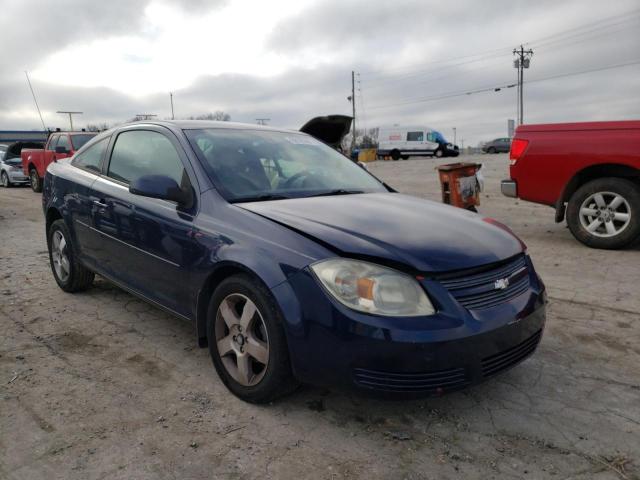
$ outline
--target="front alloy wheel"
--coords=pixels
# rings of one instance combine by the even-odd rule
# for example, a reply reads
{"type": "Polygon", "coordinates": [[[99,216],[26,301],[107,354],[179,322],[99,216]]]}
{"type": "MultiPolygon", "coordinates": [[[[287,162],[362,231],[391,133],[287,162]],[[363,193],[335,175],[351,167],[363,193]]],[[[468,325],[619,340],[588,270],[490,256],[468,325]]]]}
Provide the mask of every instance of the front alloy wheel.
{"type": "Polygon", "coordinates": [[[266,371],[269,359],[269,341],[263,318],[253,301],[241,294],[231,294],[222,301],[217,312],[215,322],[215,335],[218,353],[225,368],[234,380],[243,386],[253,386],[261,381],[266,371]]]}
{"type": "Polygon", "coordinates": [[[42,187],[41,183],[40,178],[36,169],[32,168],[30,171],[30,183],[31,187],[34,192],[40,192],[42,191],[42,187]]]}
{"type": "Polygon", "coordinates": [[[221,379],[230,391],[244,401],[255,403],[267,403],[294,390],[298,385],[292,373],[284,327],[284,318],[271,292],[257,278],[244,274],[237,274],[224,279],[215,290],[210,300],[207,317],[207,338],[212,361],[221,379]]]}
{"type": "Polygon", "coordinates": [[[1,177],[1,179],[3,187],[8,188],[11,186],[10,180],[9,179],[7,173],[3,171],[1,177]]]}

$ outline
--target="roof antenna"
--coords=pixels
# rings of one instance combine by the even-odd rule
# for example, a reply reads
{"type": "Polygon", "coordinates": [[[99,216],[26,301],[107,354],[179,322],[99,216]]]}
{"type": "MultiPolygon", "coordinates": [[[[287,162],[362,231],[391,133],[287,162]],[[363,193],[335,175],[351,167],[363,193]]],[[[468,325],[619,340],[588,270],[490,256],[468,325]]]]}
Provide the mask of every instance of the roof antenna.
{"type": "Polygon", "coordinates": [[[30,81],[29,76],[27,71],[25,71],[25,73],[28,83],[30,89],[40,118],[43,127],[43,131],[46,131],[47,129],[44,122],[35,94],[30,81]]]}

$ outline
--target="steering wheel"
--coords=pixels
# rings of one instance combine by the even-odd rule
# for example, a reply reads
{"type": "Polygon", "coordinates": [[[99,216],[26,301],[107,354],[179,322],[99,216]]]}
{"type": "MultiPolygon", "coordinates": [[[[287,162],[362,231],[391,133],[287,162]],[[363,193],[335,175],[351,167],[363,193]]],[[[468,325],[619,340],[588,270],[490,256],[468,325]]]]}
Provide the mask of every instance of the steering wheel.
{"type": "Polygon", "coordinates": [[[317,175],[313,172],[315,171],[311,169],[307,169],[299,172],[295,174],[286,180],[283,186],[285,188],[290,188],[293,183],[299,179],[305,177],[312,177],[317,175]]]}

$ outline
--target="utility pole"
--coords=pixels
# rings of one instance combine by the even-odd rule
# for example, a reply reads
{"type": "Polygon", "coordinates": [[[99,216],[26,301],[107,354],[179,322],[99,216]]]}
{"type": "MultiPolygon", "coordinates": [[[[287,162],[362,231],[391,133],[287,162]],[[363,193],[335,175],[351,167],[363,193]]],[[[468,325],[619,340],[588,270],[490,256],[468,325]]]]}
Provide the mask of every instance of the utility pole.
{"type": "Polygon", "coordinates": [[[257,118],[255,119],[258,125],[267,125],[267,122],[271,120],[270,118],[257,118]]]}
{"type": "Polygon", "coordinates": [[[169,92],[170,97],[171,109],[171,119],[173,120],[175,119],[174,112],[173,95],[173,93],[171,92],[169,92]]]}
{"type": "Polygon", "coordinates": [[[70,123],[70,130],[72,131],[74,130],[72,116],[75,115],[83,114],[83,112],[75,111],[57,111],[57,113],[62,114],[68,114],[70,123]]]}
{"type": "Polygon", "coordinates": [[[457,133],[457,131],[456,127],[453,127],[454,139],[454,140],[453,144],[456,145],[457,133]]]}
{"type": "Polygon", "coordinates": [[[524,50],[523,45],[520,45],[520,49],[514,49],[512,53],[518,57],[514,61],[514,66],[518,71],[518,124],[521,125],[524,123],[523,106],[523,84],[524,68],[528,69],[530,65],[530,60],[534,50],[524,50]]]}
{"type": "Polygon", "coordinates": [[[355,73],[356,72],[352,71],[352,92],[350,97],[347,98],[351,101],[352,105],[352,115],[353,119],[352,120],[353,132],[351,146],[351,151],[353,151],[355,147],[356,139],[356,117],[355,94],[355,73]]]}

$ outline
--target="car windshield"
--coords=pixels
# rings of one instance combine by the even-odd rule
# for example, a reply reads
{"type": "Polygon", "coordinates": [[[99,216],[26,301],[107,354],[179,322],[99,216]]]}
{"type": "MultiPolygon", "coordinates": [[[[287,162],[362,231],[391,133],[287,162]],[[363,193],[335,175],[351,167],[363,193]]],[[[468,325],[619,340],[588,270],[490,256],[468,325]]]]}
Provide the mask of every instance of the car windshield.
{"type": "Polygon", "coordinates": [[[225,128],[217,129],[185,130],[186,134],[193,148],[219,191],[230,202],[270,200],[286,198],[297,198],[322,195],[333,195],[388,191],[381,182],[352,161],[321,142],[305,134],[256,130],[237,130],[225,128]]]}
{"type": "Polygon", "coordinates": [[[88,134],[80,134],[78,135],[72,135],[71,137],[74,150],[78,150],[91,139],[96,135],[88,134]]]}

